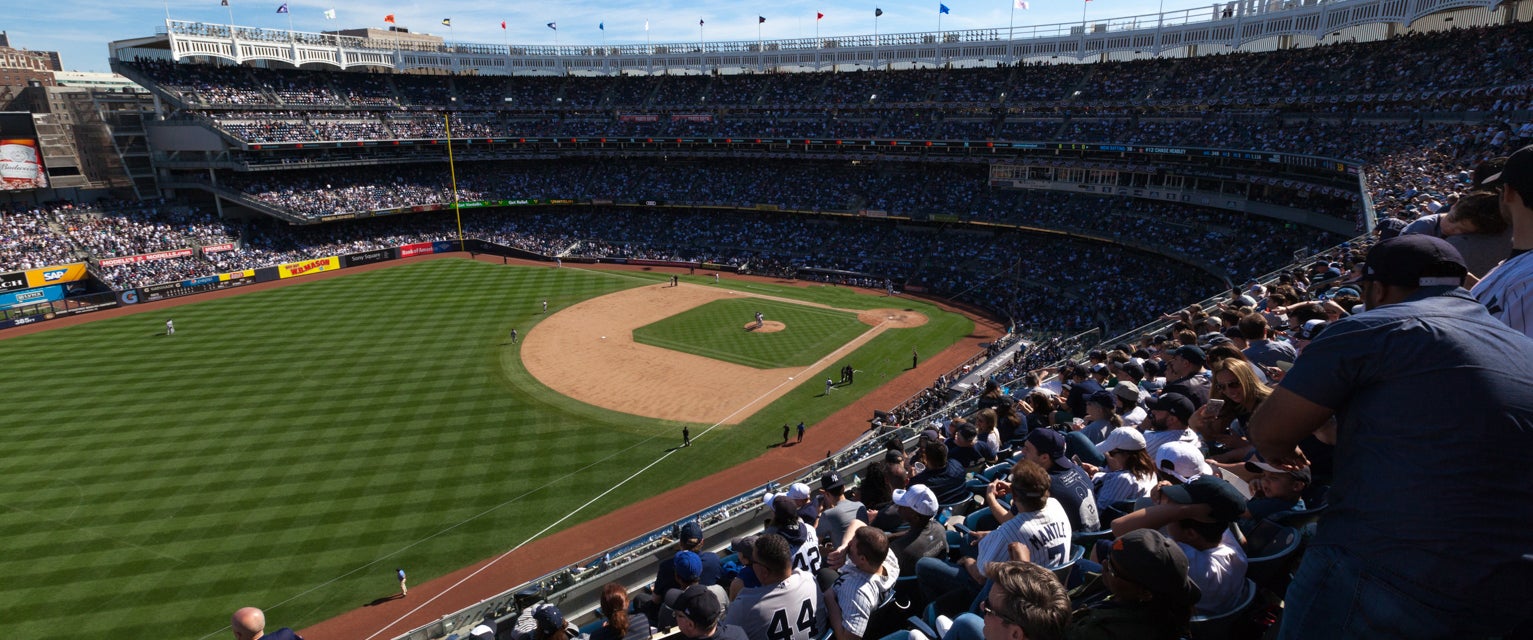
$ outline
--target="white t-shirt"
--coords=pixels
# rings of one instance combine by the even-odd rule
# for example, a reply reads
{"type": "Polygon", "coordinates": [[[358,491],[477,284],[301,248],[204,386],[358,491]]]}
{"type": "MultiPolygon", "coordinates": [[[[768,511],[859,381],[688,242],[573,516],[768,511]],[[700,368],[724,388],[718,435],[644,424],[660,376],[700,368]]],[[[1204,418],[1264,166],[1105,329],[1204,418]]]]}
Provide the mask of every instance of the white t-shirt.
{"type": "Polygon", "coordinates": [[[870,615],[890,592],[901,573],[896,553],[890,551],[882,565],[883,572],[888,575],[870,575],[857,568],[850,561],[843,565],[840,575],[832,587],[841,610],[843,623],[849,632],[859,637],[863,635],[870,615]]]}
{"type": "Polygon", "coordinates": [[[1041,511],[1019,513],[980,540],[976,559],[981,571],[992,562],[1002,562],[1011,560],[1007,548],[1011,542],[1020,542],[1029,548],[1032,563],[1049,568],[1056,568],[1068,562],[1071,549],[1072,528],[1065,510],[1057,500],[1051,497],[1041,511]]]}
{"type": "Polygon", "coordinates": [[[1533,260],[1533,251],[1508,259],[1493,270],[1473,288],[1472,293],[1488,310],[1490,314],[1506,325],[1533,338],[1533,294],[1533,260]]]}
{"type": "Polygon", "coordinates": [[[1240,604],[1245,590],[1247,557],[1231,532],[1226,530],[1219,545],[1205,551],[1199,550],[1186,544],[1178,542],[1188,561],[1188,577],[1201,589],[1202,595],[1194,610],[1197,615],[1219,615],[1230,611],[1240,604]]]}

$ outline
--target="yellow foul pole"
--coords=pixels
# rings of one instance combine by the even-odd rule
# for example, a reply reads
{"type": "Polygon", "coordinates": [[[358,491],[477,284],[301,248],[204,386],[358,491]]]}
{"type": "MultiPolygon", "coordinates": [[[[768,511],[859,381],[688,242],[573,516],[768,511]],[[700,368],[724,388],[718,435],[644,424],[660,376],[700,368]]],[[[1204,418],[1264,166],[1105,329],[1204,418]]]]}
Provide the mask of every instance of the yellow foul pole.
{"type": "Polygon", "coordinates": [[[444,123],[446,135],[447,149],[452,187],[453,207],[457,221],[458,234],[460,243],[460,251],[466,251],[466,247],[462,228],[458,189],[456,183],[455,166],[453,157],[450,118],[450,114],[444,114],[444,123]]]}

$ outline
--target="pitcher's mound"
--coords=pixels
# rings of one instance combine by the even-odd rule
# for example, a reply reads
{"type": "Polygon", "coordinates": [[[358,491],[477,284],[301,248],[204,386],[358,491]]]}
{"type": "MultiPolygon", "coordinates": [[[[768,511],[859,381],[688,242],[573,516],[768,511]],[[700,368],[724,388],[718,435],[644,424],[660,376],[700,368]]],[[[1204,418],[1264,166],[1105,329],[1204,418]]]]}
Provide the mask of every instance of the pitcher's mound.
{"type": "Polygon", "coordinates": [[[876,326],[883,324],[893,328],[909,328],[923,325],[928,322],[928,317],[921,313],[906,309],[874,309],[862,311],[858,315],[859,321],[869,325],[876,326]]]}
{"type": "Polygon", "coordinates": [[[770,333],[783,331],[786,328],[784,323],[776,321],[767,320],[759,328],[755,321],[747,322],[743,327],[746,331],[756,333],[770,333]]]}

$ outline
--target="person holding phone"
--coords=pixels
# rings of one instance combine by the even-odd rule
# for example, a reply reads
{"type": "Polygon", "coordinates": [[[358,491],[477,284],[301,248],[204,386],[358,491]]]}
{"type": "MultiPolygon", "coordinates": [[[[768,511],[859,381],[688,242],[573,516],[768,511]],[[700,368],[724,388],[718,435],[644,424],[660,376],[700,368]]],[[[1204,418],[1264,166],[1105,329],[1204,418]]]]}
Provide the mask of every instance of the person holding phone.
{"type": "Polygon", "coordinates": [[[1220,361],[1213,366],[1213,376],[1209,403],[1192,417],[1189,424],[1210,446],[1210,452],[1213,459],[1219,462],[1236,462],[1244,459],[1253,449],[1246,437],[1245,427],[1256,410],[1272,393],[1272,389],[1259,381],[1252,366],[1247,362],[1231,358],[1220,361]]]}

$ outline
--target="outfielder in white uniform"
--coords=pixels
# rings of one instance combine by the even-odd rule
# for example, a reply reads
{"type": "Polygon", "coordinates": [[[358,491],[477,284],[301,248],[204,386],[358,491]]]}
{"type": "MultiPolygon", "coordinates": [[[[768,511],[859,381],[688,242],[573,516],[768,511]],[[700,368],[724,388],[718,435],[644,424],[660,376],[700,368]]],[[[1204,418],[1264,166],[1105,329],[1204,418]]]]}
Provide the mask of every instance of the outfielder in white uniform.
{"type": "Polygon", "coordinates": [[[166,336],[174,335],[175,331],[173,320],[168,319],[166,323],[166,336]]]}

